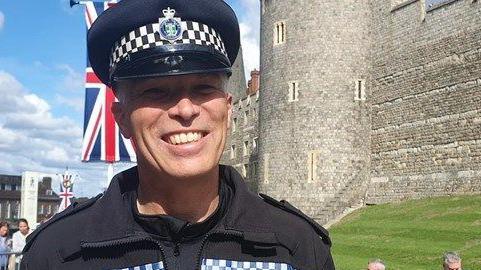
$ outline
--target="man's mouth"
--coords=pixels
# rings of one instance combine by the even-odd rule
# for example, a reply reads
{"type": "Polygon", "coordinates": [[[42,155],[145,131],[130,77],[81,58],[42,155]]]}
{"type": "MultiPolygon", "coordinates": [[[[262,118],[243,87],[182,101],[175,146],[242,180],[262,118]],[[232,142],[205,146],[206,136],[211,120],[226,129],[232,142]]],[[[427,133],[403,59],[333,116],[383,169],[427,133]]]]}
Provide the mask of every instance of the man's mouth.
{"type": "Polygon", "coordinates": [[[201,132],[190,132],[186,133],[180,133],[169,135],[166,141],[171,144],[176,145],[186,144],[198,141],[199,140],[203,137],[206,136],[201,132]]]}

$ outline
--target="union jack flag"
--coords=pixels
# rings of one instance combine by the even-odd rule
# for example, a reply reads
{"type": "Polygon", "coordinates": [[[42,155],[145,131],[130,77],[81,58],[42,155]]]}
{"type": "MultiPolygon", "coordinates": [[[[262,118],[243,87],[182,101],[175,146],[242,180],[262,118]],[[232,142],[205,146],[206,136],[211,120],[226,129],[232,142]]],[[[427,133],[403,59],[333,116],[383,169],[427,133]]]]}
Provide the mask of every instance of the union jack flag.
{"type": "Polygon", "coordinates": [[[72,176],[70,173],[69,175],[67,171],[66,171],[64,175],[62,175],[63,179],[62,183],[60,183],[60,192],[59,197],[60,195],[61,201],[58,209],[58,213],[64,210],[69,206],[71,205],[71,201],[70,199],[74,197],[73,189],[72,176]]]}
{"type": "MultiPolygon", "coordinates": [[[[103,84],[93,71],[87,60],[86,77],[85,111],[84,118],[84,132],[82,148],[82,161],[86,162],[91,161],[103,161],[111,163],[118,161],[127,161],[136,162],[136,157],[134,149],[130,140],[122,136],[111,112],[111,104],[116,101],[112,89],[103,84]]],[[[98,2],[89,2],[83,2],[85,5],[85,15],[87,27],[89,29],[99,14],[113,5],[118,1],[98,2]]]]}

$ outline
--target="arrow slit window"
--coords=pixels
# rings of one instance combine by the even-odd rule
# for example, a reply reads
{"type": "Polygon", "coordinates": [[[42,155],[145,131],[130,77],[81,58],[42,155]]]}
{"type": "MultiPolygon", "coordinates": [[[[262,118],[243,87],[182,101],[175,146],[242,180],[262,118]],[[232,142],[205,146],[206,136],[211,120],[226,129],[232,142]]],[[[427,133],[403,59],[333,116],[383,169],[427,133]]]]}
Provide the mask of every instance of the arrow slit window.
{"type": "Polygon", "coordinates": [[[298,101],[299,95],[299,82],[297,81],[293,81],[289,82],[288,100],[289,102],[298,101]]]}
{"type": "Polygon", "coordinates": [[[236,147],[235,145],[231,145],[230,154],[230,159],[234,159],[236,156],[236,147]]]}
{"type": "Polygon", "coordinates": [[[245,156],[249,155],[249,141],[244,141],[243,150],[243,156],[245,156]]]}
{"type": "Polygon", "coordinates": [[[312,151],[308,153],[308,177],[308,183],[311,183],[317,180],[317,166],[318,154],[316,151],[312,151]]]}
{"type": "Polygon", "coordinates": [[[366,100],[365,85],[365,80],[359,79],[355,81],[355,87],[354,100],[358,101],[362,101],[366,100]]]}
{"type": "Polygon", "coordinates": [[[284,21],[280,21],[275,24],[274,35],[274,45],[277,45],[285,43],[286,39],[286,24],[284,21]]]}

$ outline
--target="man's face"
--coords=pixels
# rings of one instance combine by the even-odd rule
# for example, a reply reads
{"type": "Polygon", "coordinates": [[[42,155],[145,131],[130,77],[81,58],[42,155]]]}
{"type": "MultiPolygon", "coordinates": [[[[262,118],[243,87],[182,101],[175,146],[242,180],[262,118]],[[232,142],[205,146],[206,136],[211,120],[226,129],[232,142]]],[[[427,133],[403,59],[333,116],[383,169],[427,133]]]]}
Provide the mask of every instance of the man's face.
{"type": "Polygon", "coordinates": [[[444,264],[444,270],[461,270],[461,262],[454,262],[450,263],[444,264]]]}
{"type": "Polygon", "coordinates": [[[19,226],[18,224],[19,230],[20,232],[25,235],[26,234],[28,233],[29,229],[28,224],[24,222],[19,222],[19,226]]]}
{"type": "Polygon", "coordinates": [[[4,226],[0,227],[0,236],[4,237],[5,236],[7,235],[9,230],[7,226],[4,226]]]}
{"type": "Polygon", "coordinates": [[[222,74],[195,74],[164,77],[126,82],[121,82],[117,89],[121,96],[121,103],[114,104],[113,111],[116,119],[120,126],[124,136],[132,139],[135,146],[139,164],[142,164],[173,177],[186,178],[205,174],[217,166],[223,151],[231,114],[231,96],[224,91],[227,80],[226,76],[222,74]]]}

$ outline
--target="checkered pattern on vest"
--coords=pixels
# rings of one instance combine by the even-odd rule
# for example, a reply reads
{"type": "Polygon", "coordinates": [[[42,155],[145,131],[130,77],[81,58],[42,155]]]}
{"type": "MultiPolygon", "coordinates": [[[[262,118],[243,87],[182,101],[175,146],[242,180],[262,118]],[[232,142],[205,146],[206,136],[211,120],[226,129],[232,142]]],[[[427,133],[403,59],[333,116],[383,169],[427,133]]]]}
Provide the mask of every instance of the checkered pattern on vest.
{"type": "Polygon", "coordinates": [[[113,66],[128,55],[142,50],[170,44],[192,44],[208,46],[212,46],[219,52],[228,57],[224,44],[220,36],[213,28],[201,23],[189,21],[181,21],[181,26],[184,31],[182,34],[182,38],[172,42],[167,40],[163,40],[158,32],[159,27],[159,23],[155,23],[143,26],[135,30],[124,36],[114,44],[110,61],[110,65],[113,66]]]}
{"type": "Polygon", "coordinates": [[[157,262],[159,263],[154,263],[138,266],[131,267],[119,269],[113,269],[116,270],[164,270],[164,267],[162,262],[157,262]]]}
{"type": "Polygon", "coordinates": [[[207,259],[203,259],[201,270],[296,270],[291,266],[285,263],[263,262],[251,262],[235,261],[227,260],[207,259]]]}

